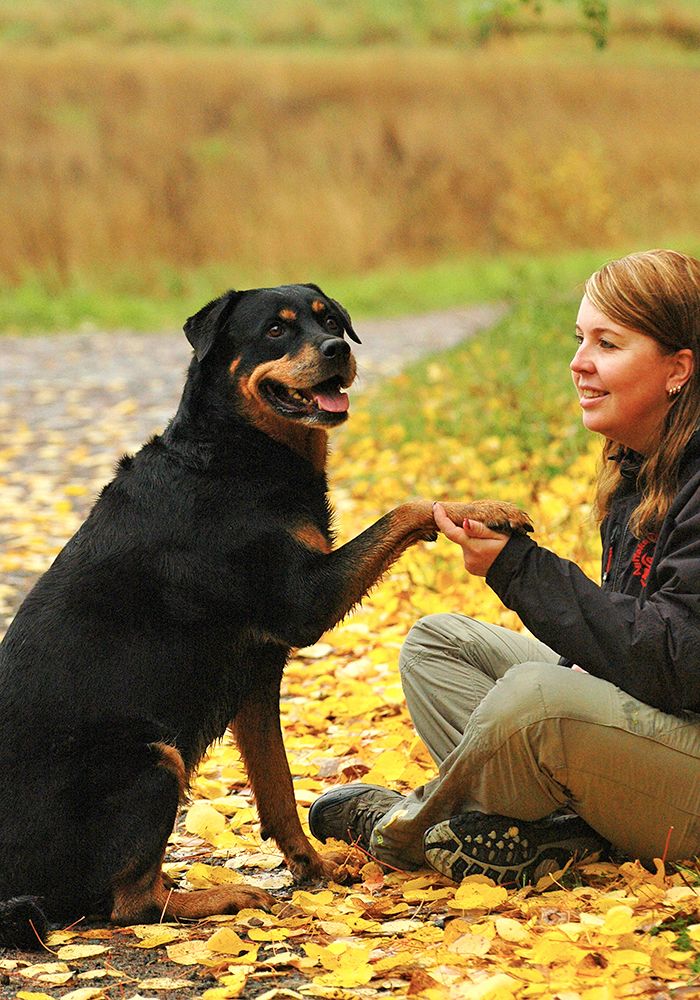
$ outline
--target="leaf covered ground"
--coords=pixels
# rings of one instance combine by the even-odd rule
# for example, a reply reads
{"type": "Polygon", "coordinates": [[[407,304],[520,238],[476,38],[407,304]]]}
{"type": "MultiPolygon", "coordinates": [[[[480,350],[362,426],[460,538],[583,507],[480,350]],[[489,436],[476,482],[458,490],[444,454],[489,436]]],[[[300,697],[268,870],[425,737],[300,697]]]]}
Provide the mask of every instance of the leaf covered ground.
{"type": "MultiPolygon", "coordinates": [[[[693,858],[683,868],[659,862],[652,873],[633,860],[572,867],[531,887],[498,887],[479,877],[457,885],[431,872],[387,872],[356,851],[348,861],[356,880],[344,885],[294,887],[273,844],[261,841],[255,810],[235,746],[225,742],[213,748],[193,784],[192,800],[171,840],[167,869],[184,885],[196,888],[245,879],[270,889],[279,901],[272,913],[250,911],[189,926],[167,924],[126,929],[77,925],[54,933],[44,954],[0,953],[0,997],[36,998],[235,997],[321,997],[336,1000],[408,995],[425,1000],[509,1000],[513,997],[606,1000],[625,997],[682,998],[700,995],[700,870],[693,858]]],[[[599,571],[596,533],[588,518],[597,444],[580,435],[578,409],[567,386],[558,318],[523,309],[510,318],[503,332],[510,344],[487,337],[414,368],[398,379],[353,401],[351,424],[335,436],[330,466],[340,543],[407,496],[456,499],[489,496],[518,502],[532,514],[539,541],[576,560],[594,578],[599,571]]],[[[454,610],[519,629],[520,625],[481,581],[468,579],[452,547],[443,539],[411,549],[351,617],[312,648],[298,651],[287,668],[282,713],[285,740],[302,818],[313,799],[332,782],[362,780],[404,790],[427,781],[436,771],[408,719],[397,670],[399,648],[411,623],[428,612],[454,610]]],[[[143,440],[144,403],[116,383],[95,396],[94,388],[79,382],[68,392],[41,378],[22,390],[9,388],[0,406],[0,635],[23,593],[80,523],[119,454],[143,440]]],[[[162,407],[155,405],[149,418],[162,427],[162,407]]]]}

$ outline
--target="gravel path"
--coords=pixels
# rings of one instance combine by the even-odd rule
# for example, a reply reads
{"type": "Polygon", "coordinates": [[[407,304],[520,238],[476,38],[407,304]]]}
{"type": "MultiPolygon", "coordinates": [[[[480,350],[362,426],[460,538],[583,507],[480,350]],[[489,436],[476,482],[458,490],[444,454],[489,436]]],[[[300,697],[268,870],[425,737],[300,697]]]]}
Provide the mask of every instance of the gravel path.
{"type": "MultiPolygon", "coordinates": [[[[100,410],[117,406],[126,399],[137,400],[139,415],[131,427],[140,432],[139,442],[157,429],[161,429],[174,412],[192,350],[181,330],[156,334],[135,334],[126,332],[83,334],[77,333],[30,337],[0,337],[0,417],[20,413],[30,427],[51,426],[57,431],[74,432],[78,436],[100,410]],[[80,396],[81,407],[74,406],[80,396]]],[[[358,379],[352,392],[360,391],[379,378],[395,375],[407,363],[427,353],[441,351],[493,324],[504,313],[504,307],[488,305],[456,309],[393,320],[369,320],[355,325],[363,344],[354,348],[358,363],[358,379]]],[[[39,468],[36,454],[25,456],[25,467],[39,468]]]]}

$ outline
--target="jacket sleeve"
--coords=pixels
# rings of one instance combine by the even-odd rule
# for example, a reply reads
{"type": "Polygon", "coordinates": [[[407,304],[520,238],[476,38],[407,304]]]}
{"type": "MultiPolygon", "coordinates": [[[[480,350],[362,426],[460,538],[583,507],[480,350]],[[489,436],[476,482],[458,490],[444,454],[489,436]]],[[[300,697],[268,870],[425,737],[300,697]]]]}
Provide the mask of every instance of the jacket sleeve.
{"type": "Polygon", "coordinates": [[[688,709],[700,712],[700,512],[697,501],[687,504],[685,512],[664,522],[669,526],[655,571],[653,592],[640,599],[625,594],[605,591],[591,580],[574,563],[561,558],[522,535],[511,537],[485,578],[506,606],[516,612],[529,630],[552,649],[597,677],[610,681],[634,697],[660,710],[673,713],[688,709]]]}

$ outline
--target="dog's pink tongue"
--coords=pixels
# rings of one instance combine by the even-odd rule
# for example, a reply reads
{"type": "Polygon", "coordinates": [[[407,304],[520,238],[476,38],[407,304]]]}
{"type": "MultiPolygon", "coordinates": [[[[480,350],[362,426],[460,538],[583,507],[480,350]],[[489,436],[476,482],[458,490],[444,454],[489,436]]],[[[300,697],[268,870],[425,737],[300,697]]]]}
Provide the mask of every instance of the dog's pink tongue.
{"type": "Polygon", "coordinates": [[[348,410],[349,406],[349,396],[345,393],[338,390],[335,391],[313,392],[313,397],[321,410],[333,412],[344,412],[348,410]]]}

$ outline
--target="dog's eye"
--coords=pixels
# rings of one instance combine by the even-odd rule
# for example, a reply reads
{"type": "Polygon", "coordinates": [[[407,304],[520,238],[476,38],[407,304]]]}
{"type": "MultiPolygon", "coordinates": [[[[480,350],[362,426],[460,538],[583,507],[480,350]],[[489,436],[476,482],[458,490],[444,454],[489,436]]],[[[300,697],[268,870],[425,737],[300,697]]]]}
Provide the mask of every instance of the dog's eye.
{"type": "Polygon", "coordinates": [[[273,324],[268,328],[267,335],[271,337],[279,337],[285,332],[285,328],[280,324],[273,324]]]}
{"type": "Polygon", "coordinates": [[[337,321],[331,316],[326,317],[326,326],[330,333],[341,333],[341,328],[337,321]]]}

